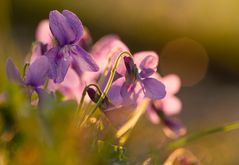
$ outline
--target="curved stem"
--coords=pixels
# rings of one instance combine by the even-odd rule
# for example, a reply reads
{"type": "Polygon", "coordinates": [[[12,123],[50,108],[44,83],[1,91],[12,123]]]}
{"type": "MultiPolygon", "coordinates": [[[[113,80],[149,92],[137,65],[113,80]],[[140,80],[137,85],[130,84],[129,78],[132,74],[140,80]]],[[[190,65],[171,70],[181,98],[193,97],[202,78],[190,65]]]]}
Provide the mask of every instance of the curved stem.
{"type": "Polygon", "coordinates": [[[173,149],[183,146],[189,142],[194,141],[192,140],[196,140],[198,139],[215,133],[226,132],[237,129],[239,129],[239,121],[235,121],[235,122],[230,123],[219,127],[206,130],[203,131],[198,133],[188,135],[172,142],[168,144],[167,148],[169,149],[173,149]]]}
{"type": "Polygon", "coordinates": [[[80,102],[76,112],[76,116],[75,114],[76,118],[76,122],[74,123],[77,123],[77,127],[78,126],[82,119],[83,115],[84,114],[81,114],[78,122],[77,121],[77,117],[80,115],[78,115],[82,108],[84,101],[87,91],[89,88],[89,87],[94,86],[100,93],[100,88],[95,84],[90,84],[88,85],[84,88],[80,102]]]}
{"type": "Polygon", "coordinates": [[[83,123],[82,121],[81,126],[85,125],[84,124],[87,120],[95,111],[99,106],[105,97],[109,90],[114,78],[115,73],[121,59],[122,58],[126,55],[130,56],[132,59],[133,57],[131,53],[127,51],[124,51],[120,53],[115,62],[111,71],[111,73],[108,81],[105,88],[100,97],[98,101],[94,107],[93,107],[88,116],[87,115],[84,121],[83,119],[83,123]]]}
{"type": "Polygon", "coordinates": [[[130,133],[135,126],[138,121],[142,115],[145,111],[150,101],[150,99],[146,98],[141,102],[142,103],[138,105],[131,118],[116,132],[116,137],[119,138],[120,144],[123,145],[126,141],[127,140],[130,133]]]}
{"type": "Polygon", "coordinates": [[[98,82],[98,83],[100,86],[106,76],[109,68],[111,67],[111,63],[112,57],[114,54],[115,53],[118,51],[119,51],[120,48],[118,47],[116,48],[115,48],[111,51],[110,52],[108,56],[106,57],[108,57],[108,61],[106,67],[104,69],[103,73],[100,77],[99,81],[98,82]]]}

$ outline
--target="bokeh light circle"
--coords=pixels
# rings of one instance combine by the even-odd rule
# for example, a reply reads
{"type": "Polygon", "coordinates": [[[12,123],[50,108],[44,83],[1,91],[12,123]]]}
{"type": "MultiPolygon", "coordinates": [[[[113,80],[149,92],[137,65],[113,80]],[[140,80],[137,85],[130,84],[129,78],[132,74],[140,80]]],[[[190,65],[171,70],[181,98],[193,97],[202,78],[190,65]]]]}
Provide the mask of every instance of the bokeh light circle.
{"type": "Polygon", "coordinates": [[[196,84],[201,80],[203,79],[207,71],[209,60],[207,53],[203,46],[197,42],[191,39],[187,38],[181,38],[170,42],[165,46],[160,54],[160,71],[162,75],[165,75],[173,73],[179,75],[182,81],[182,85],[185,86],[192,86],[196,84]]]}

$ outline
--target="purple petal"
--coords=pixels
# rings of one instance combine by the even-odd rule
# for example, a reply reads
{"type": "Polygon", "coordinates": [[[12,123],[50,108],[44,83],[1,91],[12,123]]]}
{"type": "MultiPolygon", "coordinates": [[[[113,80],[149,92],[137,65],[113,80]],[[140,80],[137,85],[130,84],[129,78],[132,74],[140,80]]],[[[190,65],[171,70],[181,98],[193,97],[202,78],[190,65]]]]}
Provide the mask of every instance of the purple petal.
{"type": "Polygon", "coordinates": [[[155,70],[154,70],[150,68],[144,68],[144,70],[143,68],[139,74],[141,78],[146,78],[150,76],[155,73],[155,70]]]}
{"type": "MultiPolygon", "coordinates": [[[[109,79],[111,72],[112,68],[111,70],[110,68],[106,76],[105,77],[103,82],[101,86],[101,89],[104,89],[109,79]]],[[[113,82],[122,77],[122,75],[116,72],[115,71],[114,79],[113,77],[113,82]]],[[[123,82],[121,85],[122,87],[123,82]]]]}
{"type": "Polygon", "coordinates": [[[94,60],[85,50],[80,47],[76,45],[75,45],[71,47],[71,54],[73,58],[73,67],[80,76],[84,71],[88,71],[95,72],[99,70],[99,68],[97,64],[96,64],[94,60]]]}
{"type": "Polygon", "coordinates": [[[83,34],[81,38],[80,38],[78,43],[75,45],[78,45],[84,49],[85,50],[90,50],[92,46],[93,42],[91,35],[88,29],[89,28],[84,27],[83,34]]]}
{"type": "Polygon", "coordinates": [[[30,60],[30,64],[34,62],[37,58],[43,55],[47,52],[47,44],[43,44],[42,42],[36,42],[33,46],[32,50],[32,54],[30,60]]]}
{"type": "Polygon", "coordinates": [[[48,78],[49,72],[50,67],[48,59],[46,56],[40,56],[39,58],[30,65],[26,73],[25,77],[25,81],[26,85],[31,85],[29,86],[37,87],[44,84],[46,79],[48,78]]]}
{"type": "Polygon", "coordinates": [[[129,81],[125,81],[122,86],[121,89],[120,94],[121,92],[121,96],[124,98],[127,98],[127,100],[130,96],[131,95],[133,94],[135,86],[136,86],[136,83],[133,83],[129,81]]]}
{"type": "Polygon", "coordinates": [[[163,84],[159,81],[153,78],[147,78],[143,80],[142,81],[145,91],[145,97],[148,97],[152,99],[161,99],[165,97],[166,93],[164,84],[163,84]]]}
{"type": "Polygon", "coordinates": [[[7,76],[9,80],[19,84],[22,85],[24,84],[19,72],[19,71],[15,65],[12,61],[11,59],[7,59],[6,66],[7,76]]]}
{"type": "Polygon", "coordinates": [[[142,70],[146,68],[148,68],[152,69],[156,71],[157,69],[159,59],[157,54],[155,52],[151,51],[143,51],[145,52],[141,52],[134,54],[134,63],[142,70]]]}
{"type": "Polygon", "coordinates": [[[35,88],[35,90],[38,95],[38,105],[41,109],[42,107],[43,109],[44,103],[46,103],[46,99],[48,99],[49,95],[46,90],[44,90],[40,88],[35,88]]]}
{"type": "Polygon", "coordinates": [[[60,46],[64,46],[65,44],[69,44],[75,41],[77,36],[69,23],[69,22],[66,17],[59,12],[60,11],[55,10],[53,11],[51,11],[49,15],[49,23],[50,29],[53,35],[56,39],[58,42],[60,46]]]}
{"type": "Polygon", "coordinates": [[[67,46],[59,50],[58,48],[52,48],[52,49],[48,51],[47,56],[49,60],[50,64],[50,70],[49,77],[54,80],[55,83],[61,83],[64,79],[68,70],[69,67],[72,62],[72,58],[70,54],[70,51],[67,46]]]}
{"type": "Polygon", "coordinates": [[[120,93],[124,101],[124,105],[135,104],[139,103],[143,98],[144,97],[143,92],[143,90],[139,82],[135,82],[133,83],[129,81],[125,81],[121,88],[121,89],[120,93]]]}
{"type": "MultiPolygon", "coordinates": [[[[121,105],[123,101],[122,97],[120,93],[121,87],[124,82],[124,78],[120,78],[116,80],[112,83],[112,84],[107,94],[107,96],[112,102],[115,106],[121,105]]],[[[102,89],[104,89],[103,87],[102,89]]]]}
{"type": "Polygon", "coordinates": [[[83,37],[84,29],[82,24],[80,20],[77,16],[78,15],[76,15],[68,10],[63,10],[62,14],[65,16],[68,22],[75,34],[75,38],[74,42],[78,41],[83,37]]]}

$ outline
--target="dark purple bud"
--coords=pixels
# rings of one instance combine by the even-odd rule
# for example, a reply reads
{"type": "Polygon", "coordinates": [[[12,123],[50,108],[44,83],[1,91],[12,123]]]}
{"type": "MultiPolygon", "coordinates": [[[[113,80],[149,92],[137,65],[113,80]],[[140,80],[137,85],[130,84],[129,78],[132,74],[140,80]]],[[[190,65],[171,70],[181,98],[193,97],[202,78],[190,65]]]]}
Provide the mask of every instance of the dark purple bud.
{"type": "MultiPolygon", "coordinates": [[[[95,103],[97,103],[100,98],[101,94],[100,94],[95,90],[93,88],[89,88],[88,87],[87,92],[91,100],[95,103]]],[[[113,107],[112,102],[111,104],[108,98],[109,97],[105,97],[102,102],[101,101],[100,107],[102,110],[106,110],[112,107],[113,107]]]]}
{"type": "Polygon", "coordinates": [[[100,97],[100,94],[96,92],[97,91],[92,88],[88,88],[87,91],[88,95],[93,102],[96,103],[97,103],[100,97]]]}

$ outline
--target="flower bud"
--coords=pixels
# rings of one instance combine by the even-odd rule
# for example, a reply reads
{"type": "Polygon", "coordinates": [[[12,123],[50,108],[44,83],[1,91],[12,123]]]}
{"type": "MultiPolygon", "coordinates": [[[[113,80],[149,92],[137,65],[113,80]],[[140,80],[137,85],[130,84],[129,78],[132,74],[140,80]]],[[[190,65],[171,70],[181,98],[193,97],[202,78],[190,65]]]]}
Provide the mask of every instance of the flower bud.
{"type": "MultiPolygon", "coordinates": [[[[95,103],[97,103],[100,98],[101,94],[94,89],[93,88],[89,88],[88,87],[87,92],[91,100],[95,103]]],[[[100,109],[104,110],[103,111],[113,107],[113,105],[109,100],[107,96],[105,96],[105,97],[102,101],[100,105],[99,104],[100,109]]]]}

